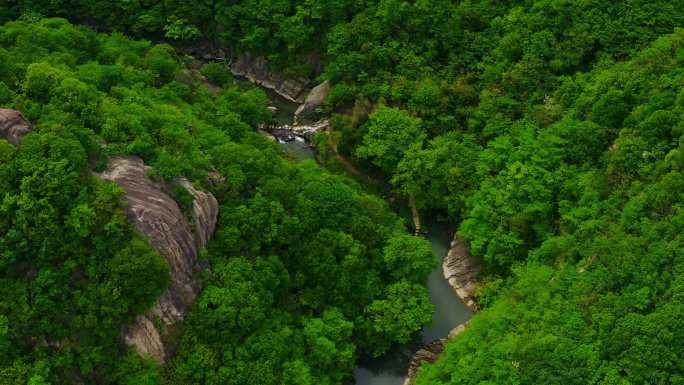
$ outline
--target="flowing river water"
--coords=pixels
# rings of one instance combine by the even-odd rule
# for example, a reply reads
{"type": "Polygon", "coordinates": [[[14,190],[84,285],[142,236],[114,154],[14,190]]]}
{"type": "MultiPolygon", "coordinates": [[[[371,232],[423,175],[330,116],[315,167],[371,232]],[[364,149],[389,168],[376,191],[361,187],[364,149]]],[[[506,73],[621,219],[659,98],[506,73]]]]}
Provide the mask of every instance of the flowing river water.
{"type": "MultiPolygon", "coordinates": [[[[459,299],[443,276],[442,267],[442,261],[448,253],[451,239],[447,228],[432,218],[423,218],[426,233],[425,237],[431,242],[433,254],[436,261],[436,267],[429,275],[427,283],[430,299],[435,307],[432,323],[424,327],[409,344],[395,346],[384,356],[376,358],[369,357],[361,359],[354,371],[355,385],[402,385],[407,374],[408,366],[413,354],[421,347],[435,340],[446,337],[450,331],[470,318],[471,312],[459,299]]],[[[276,137],[287,156],[295,160],[315,159],[314,151],[304,139],[300,137],[288,140],[276,137]]],[[[274,114],[274,121],[280,124],[291,124],[293,115],[297,105],[288,101],[271,91],[267,90],[271,104],[278,109],[274,114]]]]}

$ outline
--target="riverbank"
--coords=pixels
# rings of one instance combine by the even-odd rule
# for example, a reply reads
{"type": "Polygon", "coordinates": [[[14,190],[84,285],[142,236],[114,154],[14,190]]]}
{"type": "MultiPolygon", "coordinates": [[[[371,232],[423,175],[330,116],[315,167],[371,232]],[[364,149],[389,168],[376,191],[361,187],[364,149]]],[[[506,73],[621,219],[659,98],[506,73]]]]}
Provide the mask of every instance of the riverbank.
{"type": "MultiPolygon", "coordinates": [[[[477,275],[481,269],[481,263],[479,259],[471,255],[465,242],[456,233],[450,244],[449,250],[441,265],[444,280],[448,283],[451,289],[461,302],[465,306],[474,314],[478,309],[475,296],[477,288],[477,275]]],[[[417,350],[410,362],[407,377],[402,385],[411,385],[415,380],[418,370],[423,363],[432,363],[436,361],[444,350],[449,340],[453,339],[465,330],[470,320],[468,320],[457,326],[448,333],[447,337],[438,339],[417,350]]]]}
{"type": "Polygon", "coordinates": [[[436,346],[435,342],[446,338],[454,329],[468,321],[473,313],[464,305],[454,293],[452,288],[444,278],[442,264],[449,251],[451,238],[449,228],[432,217],[425,217],[423,221],[423,227],[426,232],[423,236],[430,241],[437,267],[428,276],[427,285],[430,300],[435,307],[432,322],[421,330],[412,342],[404,346],[397,346],[385,356],[369,360],[362,360],[354,371],[356,385],[402,385],[409,379],[408,375],[414,372],[418,365],[417,356],[425,357],[423,354],[427,346],[436,346]]]}
{"type": "Polygon", "coordinates": [[[472,256],[466,243],[456,234],[451,243],[449,252],[443,263],[443,271],[444,277],[448,282],[462,302],[473,312],[477,311],[478,307],[476,302],[477,276],[481,270],[481,261],[477,258],[472,256]]]}
{"type": "MultiPolygon", "coordinates": [[[[411,211],[411,220],[416,228],[415,235],[424,236],[431,242],[437,266],[428,277],[427,284],[430,300],[435,307],[432,323],[423,328],[413,343],[396,347],[385,356],[361,362],[354,370],[355,385],[408,385],[412,383],[419,367],[424,362],[434,362],[444,349],[448,340],[454,337],[464,330],[472,314],[477,308],[474,301],[475,276],[479,270],[479,265],[470,257],[465,243],[456,238],[452,240],[446,226],[432,218],[425,218],[421,221],[414,204],[409,204],[411,211]]],[[[308,147],[302,152],[303,141],[279,141],[287,154],[298,160],[307,159],[315,159],[315,153],[308,147]]],[[[337,160],[341,162],[344,170],[357,180],[363,180],[368,177],[355,167],[346,159],[337,154],[337,160]]]]}
{"type": "MultiPolygon", "coordinates": [[[[430,300],[435,306],[432,323],[424,327],[411,344],[396,347],[383,357],[362,360],[354,370],[355,385],[398,385],[410,383],[422,362],[435,360],[444,348],[446,341],[465,329],[467,323],[476,307],[462,296],[464,286],[473,289],[475,285],[460,281],[461,277],[468,277],[469,282],[474,282],[474,274],[461,274],[459,268],[470,265],[458,262],[468,260],[460,257],[468,254],[459,249],[454,252],[455,246],[466,246],[461,243],[454,244],[446,227],[433,218],[424,218],[419,227],[424,235],[431,243],[437,267],[430,273],[427,282],[430,300]]],[[[295,160],[315,159],[315,154],[308,144],[309,139],[292,133],[294,140],[285,140],[274,134],[285,154],[295,160]]],[[[266,91],[271,103],[280,114],[277,121],[286,128],[295,121],[295,117],[283,116],[282,112],[289,113],[301,108],[302,104],[297,105],[271,89],[266,91]]],[[[364,179],[365,175],[350,163],[343,169],[357,179],[364,179]]],[[[416,224],[417,210],[412,210],[412,221],[416,224]]],[[[343,157],[342,162],[348,162],[343,157]]],[[[257,80],[255,84],[260,85],[257,80]]]]}

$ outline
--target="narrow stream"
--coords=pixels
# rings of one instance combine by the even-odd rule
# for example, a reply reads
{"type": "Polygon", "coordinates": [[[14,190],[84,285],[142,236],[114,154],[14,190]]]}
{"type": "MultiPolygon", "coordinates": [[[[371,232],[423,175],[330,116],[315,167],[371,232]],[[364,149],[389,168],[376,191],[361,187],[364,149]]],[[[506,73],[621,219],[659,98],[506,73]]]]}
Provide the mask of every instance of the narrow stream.
{"type": "Polygon", "coordinates": [[[406,376],[409,362],[416,350],[425,345],[435,340],[446,337],[452,329],[470,318],[471,312],[457,297],[443,276],[442,267],[442,260],[447,255],[450,245],[450,240],[448,232],[445,226],[434,220],[428,218],[424,220],[427,233],[426,238],[431,242],[433,254],[439,266],[430,273],[427,284],[431,301],[435,306],[432,323],[424,328],[412,343],[402,346],[397,346],[385,356],[360,362],[354,371],[356,385],[402,385],[406,376]]]}
{"type": "MultiPolygon", "coordinates": [[[[430,300],[435,306],[432,323],[423,328],[410,343],[394,347],[382,357],[362,359],[354,371],[355,385],[402,385],[407,373],[409,362],[416,350],[425,345],[435,340],[446,337],[452,329],[470,318],[471,312],[458,298],[443,276],[442,267],[442,261],[447,254],[450,246],[450,239],[448,230],[444,225],[431,218],[424,218],[424,225],[427,232],[426,238],[431,242],[434,257],[437,262],[437,266],[430,274],[427,282],[430,300]]],[[[289,141],[276,137],[286,155],[296,160],[314,159],[314,152],[304,138],[296,137],[289,141]]],[[[271,103],[277,110],[274,114],[274,120],[281,124],[291,124],[296,105],[286,100],[270,90],[266,90],[271,103]]]]}

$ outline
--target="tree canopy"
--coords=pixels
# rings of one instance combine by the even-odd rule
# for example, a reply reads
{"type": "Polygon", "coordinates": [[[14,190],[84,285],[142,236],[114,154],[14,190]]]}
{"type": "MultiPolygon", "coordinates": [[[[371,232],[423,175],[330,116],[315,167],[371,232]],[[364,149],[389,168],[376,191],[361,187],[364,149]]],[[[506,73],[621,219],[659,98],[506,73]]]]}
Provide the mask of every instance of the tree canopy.
{"type": "MultiPolygon", "coordinates": [[[[358,356],[383,353],[392,343],[401,342],[431,320],[432,309],[423,286],[433,258],[426,240],[405,236],[405,226],[382,199],[366,194],[356,182],[326,172],[312,162],[294,163],[283,158],[277,146],[256,132],[256,126],[271,119],[263,91],[240,88],[214,66],[203,72],[223,85],[216,96],[186,65],[187,59],[170,46],[132,40],[120,34],[102,35],[59,19],[30,19],[10,22],[0,27],[0,80],[8,89],[3,106],[21,110],[34,128],[18,147],[0,139],[0,281],[0,383],[61,384],[252,384],[254,373],[260,373],[262,384],[339,384],[348,381],[358,356]],[[139,356],[121,343],[121,329],[150,308],[169,283],[168,265],[133,229],[126,216],[122,189],[93,175],[106,167],[109,156],[137,155],[151,166],[149,176],[161,184],[182,175],[219,199],[220,213],[216,234],[202,255],[209,267],[201,273],[204,289],[177,332],[175,358],[164,368],[139,356]],[[409,243],[417,252],[401,254],[395,245],[409,243]],[[401,304],[408,314],[398,314],[391,304],[401,304]],[[209,173],[221,176],[210,181],[209,173]]],[[[192,206],[192,197],[181,187],[170,192],[184,209],[192,206]]]]}
{"type": "Polygon", "coordinates": [[[429,322],[431,307],[422,281],[432,266],[427,243],[406,235],[403,223],[382,200],[346,178],[323,171],[312,162],[292,163],[281,159],[279,149],[253,131],[270,117],[263,91],[241,89],[221,63],[206,65],[200,73],[222,87],[215,96],[199,82],[181,52],[223,49],[232,59],[246,54],[264,57],[272,68],[290,77],[305,76],[331,81],[332,89],[325,105],[335,131],[317,136],[320,159],[329,165],[342,159],[388,183],[394,197],[410,198],[422,212],[446,218],[483,264],[477,298],[482,309],[437,361],[420,369],[416,384],[678,384],[684,381],[681,290],[684,222],[682,218],[683,117],[684,7],[680,1],[599,1],[293,0],[199,1],[117,1],[34,0],[5,2],[0,16],[0,104],[20,110],[35,126],[19,148],[0,140],[0,314],[0,383],[243,384],[258,372],[263,384],[339,384],[348,382],[357,357],[382,353],[429,322]],[[95,179],[90,172],[104,169],[108,155],[142,156],[157,181],[183,176],[218,197],[222,209],[215,237],[203,255],[212,267],[204,273],[205,288],[179,333],[176,358],[163,370],[125,350],[116,340],[120,327],[148,308],[169,280],[166,266],[125,221],[119,188],[95,179]],[[41,16],[59,16],[109,33],[99,34],[61,19],[41,16]],[[222,183],[207,183],[209,173],[222,175],[222,183]]]}

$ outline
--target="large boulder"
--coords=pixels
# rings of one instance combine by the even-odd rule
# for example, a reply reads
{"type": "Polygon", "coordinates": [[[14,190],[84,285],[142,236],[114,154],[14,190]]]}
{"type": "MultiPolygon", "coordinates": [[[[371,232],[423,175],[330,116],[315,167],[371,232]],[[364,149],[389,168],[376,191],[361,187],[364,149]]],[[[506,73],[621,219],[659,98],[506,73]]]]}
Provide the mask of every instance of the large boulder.
{"type": "Polygon", "coordinates": [[[331,90],[330,81],[326,80],[312,89],[307,96],[304,102],[296,109],[294,118],[296,124],[308,120],[310,116],[314,116],[317,110],[322,107],[331,90]]]}
{"type": "Polygon", "coordinates": [[[0,138],[5,139],[14,145],[18,145],[25,135],[31,131],[31,127],[24,118],[21,113],[15,110],[7,109],[0,109],[0,138]]]}
{"type": "Polygon", "coordinates": [[[158,299],[152,310],[136,319],[135,324],[124,330],[124,341],[133,346],[142,354],[149,354],[162,364],[167,357],[168,348],[163,342],[174,324],[182,320],[201,290],[197,274],[202,267],[198,265],[198,250],[204,247],[214,231],[218,213],[218,203],[212,194],[197,190],[186,179],[179,179],[174,183],[185,188],[193,196],[193,205],[190,213],[192,226],[178,205],[167,193],[169,186],[153,182],[147,175],[148,168],[139,157],[119,157],[110,160],[107,170],[99,175],[102,179],[116,182],[124,191],[124,198],[127,204],[126,212],[129,220],[159,254],[165,258],[169,266],[171,278],[170,286],[158,299]]]}

